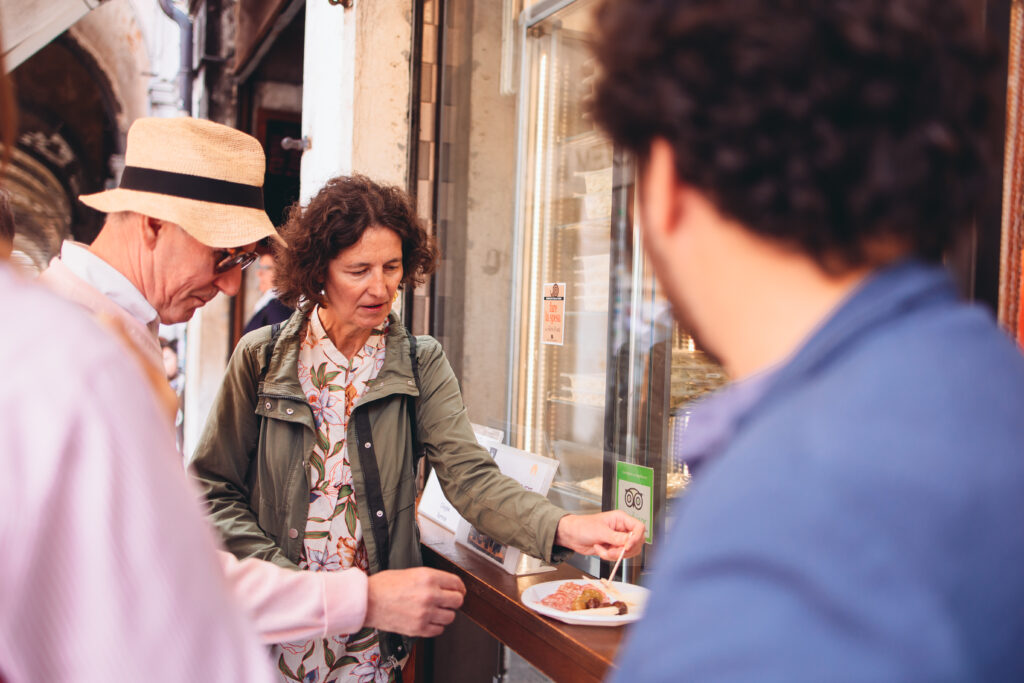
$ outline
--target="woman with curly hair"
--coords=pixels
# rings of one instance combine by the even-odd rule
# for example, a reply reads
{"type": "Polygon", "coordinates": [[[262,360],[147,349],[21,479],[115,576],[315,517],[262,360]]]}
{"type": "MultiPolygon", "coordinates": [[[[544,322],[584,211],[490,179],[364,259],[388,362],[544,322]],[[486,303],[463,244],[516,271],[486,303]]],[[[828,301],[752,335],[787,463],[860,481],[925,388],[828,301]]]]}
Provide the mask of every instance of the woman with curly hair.
{"type": "Polygon", "coordinates": [[[409,654],[409,636],[437,636],[461,605],[465,587],[455,575],[421,567],[415,512],[417,455],[427,455],[449,500],[473,525],[497,540],[549,560],[559,560],[571,550],[611,559],[625,544],[627,556],[640,551],[642,525],[619,511],[583,516],[571,515],[501,474],[473,433],[456,379],[436,339],[411,336],[390,309],[401,287],[419,282],[435,268],[438,253],[406,193],[359,176],[333,178],[304,208],[294,207],[281,233],[289,246],[279,250],[276,286],[281,300],[298,309],[280,329],[267,327],[244,336],[236,349],[193,462],[212,515],[230,550],[240,557],[256,556],[295,569],[347,572],[352,581],[344,599],[363,611],[363,629],[328,639],[284,643],[276,648],[275,659],[286,680],[303,680],[316,670],[320,681],[401,679],[400,667],[409,654]]]}

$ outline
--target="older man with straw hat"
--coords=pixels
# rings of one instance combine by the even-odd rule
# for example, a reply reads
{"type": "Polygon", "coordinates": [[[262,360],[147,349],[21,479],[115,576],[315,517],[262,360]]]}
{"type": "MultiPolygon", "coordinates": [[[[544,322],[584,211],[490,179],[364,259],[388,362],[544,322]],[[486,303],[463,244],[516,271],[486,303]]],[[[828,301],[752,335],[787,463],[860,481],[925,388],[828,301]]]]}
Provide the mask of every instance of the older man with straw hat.
{"type": "MultiPolygon", "coordinates": [[[[100,233],[90,246],[65,241],[61,253],[38,278],[51,289],[116,324],[154,368],[162,368],[157,324],[183,322],[220,292],[232,295],[239,290],[242,269],[258,258],[252,247],[265,236],[281,240],[263,209],[262,186],[266,159],[257,139],[217,123],[191,118],[164,119],[146,118],[137,120],[128,131],[125,167],[119,188],[79,198],[86,204],[109,214],[100,233]]],[[[293,571],[257,559],[237,560],[231,553],[220,552],[225,574],[237,599],[246,608],[267,643],[353,632],[361,627],[364,616],[351,596],[360,594],[354,585],[367,580],[361,572],[316,573],[293,571]]]]}
{"type": "Polygon", "coordinates": [[[213,122],[189,118],[166,119],[146,118],[135,121],[127,135],[126,163],[119,188],[79,197],[84,204],[108,214],[102,230],[90,246],[65,241],[60,255],[41,276],[41,281],[71,300],[121,320],[132,339],[157,361],[161,357],[156,332],[159,321],[168,324],[185,321],[221,291],[231,296],[239,290],[242,269],[257,258],[250,246],[265,237],[278,235],[263,209],[262,186],[266,160],[259,142],[247,134],[213,122]]]}

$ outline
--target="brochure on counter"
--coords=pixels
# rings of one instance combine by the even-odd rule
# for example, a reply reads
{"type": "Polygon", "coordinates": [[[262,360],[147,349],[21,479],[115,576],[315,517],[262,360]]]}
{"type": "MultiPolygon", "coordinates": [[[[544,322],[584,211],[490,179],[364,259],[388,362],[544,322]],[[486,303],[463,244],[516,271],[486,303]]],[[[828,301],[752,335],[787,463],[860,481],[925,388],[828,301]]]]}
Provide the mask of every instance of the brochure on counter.
{"type": "MultiPolygon", "coordinates": [[[[436,472],[431,470],[419,503],[418,513],[436,522],[453,533],[457,531],[459,524],[463,519],[446,498],[441,488],[436,472]]],[[[473,429],[479,443],[495,457],[504,435],[501,431],[473,424],[473,429]]]]}

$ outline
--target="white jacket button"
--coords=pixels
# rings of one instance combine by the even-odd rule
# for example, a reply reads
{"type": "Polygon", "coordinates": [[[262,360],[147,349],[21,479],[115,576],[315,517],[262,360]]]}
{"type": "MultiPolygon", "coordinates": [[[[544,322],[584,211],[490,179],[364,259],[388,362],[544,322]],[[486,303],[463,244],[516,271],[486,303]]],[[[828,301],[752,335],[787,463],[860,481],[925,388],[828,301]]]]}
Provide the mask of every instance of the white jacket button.
{"type": "Polygon", "coordinates": [[[297,538],[298,536],[298,531],[294,528],[290,528],[288,531],[288,536],[293,539],[297,538]]]}

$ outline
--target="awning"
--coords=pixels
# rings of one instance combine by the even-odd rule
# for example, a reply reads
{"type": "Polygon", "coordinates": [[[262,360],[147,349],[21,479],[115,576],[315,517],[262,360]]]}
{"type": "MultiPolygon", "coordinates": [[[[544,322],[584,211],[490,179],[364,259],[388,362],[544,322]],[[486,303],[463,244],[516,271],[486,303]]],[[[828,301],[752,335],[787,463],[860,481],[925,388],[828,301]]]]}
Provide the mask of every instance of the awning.
{"type": "Polygon", "coordinates": [[[105,0],[0,0],[0,39],[3,45],[5,68],[8,72],[12,70],[60,35],[93,9],[99,6],[105,0]]]}
{"type": "Polygon", "coordinates": [[[235,40],[235,56],[233,70],[240,81],[244,81],[258,65],[264,55],[273,44],[280,32],[286,28],[305,5],[305,0],[240,0],[236,6],[237,16],[237,26],[235,40]]]}

